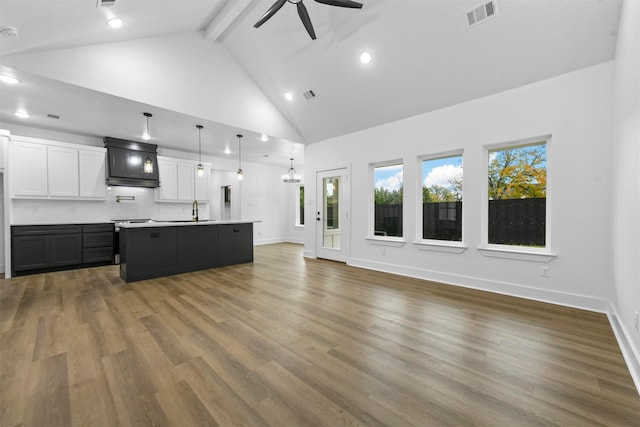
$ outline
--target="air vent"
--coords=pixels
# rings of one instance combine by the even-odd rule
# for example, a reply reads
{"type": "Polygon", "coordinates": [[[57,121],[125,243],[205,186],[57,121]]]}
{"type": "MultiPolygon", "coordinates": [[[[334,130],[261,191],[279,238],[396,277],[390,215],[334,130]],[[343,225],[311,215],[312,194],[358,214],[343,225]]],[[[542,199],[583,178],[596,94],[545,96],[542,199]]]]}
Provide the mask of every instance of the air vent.
{"type": "Polygon", "coordinates": [[[309,100],[315,97],[316,97],[316,95],[313,90],[310,90],[303,93],[305,99],[309,100]]]}
{"type": "Polygon", "coordinates": [[[117,0],[97,0],[97,5],[95,6],[99,8],[104,7],[111,7],[115,5],[115,1],[117,0]]]}
{"type": "Polygon", "coordinates": [[[497,9],[496,8],[496,0],[491,1],[483,4],[474,8],[466,13],[468,27],[472,27],[478,24],[496,16],[497,9]]]}
{"type": "Polygon", "coordinates": [[[47,115],[48,118],[56,119],[60,119],[60,116],[59,115],[51,114],[50,113],[48,114],[47,115]]]}

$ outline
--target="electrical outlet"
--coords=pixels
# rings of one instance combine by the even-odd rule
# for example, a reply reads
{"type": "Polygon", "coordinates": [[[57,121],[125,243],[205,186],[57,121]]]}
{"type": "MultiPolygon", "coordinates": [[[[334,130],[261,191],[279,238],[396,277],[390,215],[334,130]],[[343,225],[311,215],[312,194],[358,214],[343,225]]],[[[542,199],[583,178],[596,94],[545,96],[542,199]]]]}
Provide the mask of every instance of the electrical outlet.
{"type": "Polygon", "coordinates": [[[547,278],[550,276],[550,272],[549,267],[541,267],[541,276],[547,278]]]}
{"type": "Polygon", "coordinates": [[[640,331],[640,311],[636,310],[635,313],[635,329],[638,331],[640,331]]]}

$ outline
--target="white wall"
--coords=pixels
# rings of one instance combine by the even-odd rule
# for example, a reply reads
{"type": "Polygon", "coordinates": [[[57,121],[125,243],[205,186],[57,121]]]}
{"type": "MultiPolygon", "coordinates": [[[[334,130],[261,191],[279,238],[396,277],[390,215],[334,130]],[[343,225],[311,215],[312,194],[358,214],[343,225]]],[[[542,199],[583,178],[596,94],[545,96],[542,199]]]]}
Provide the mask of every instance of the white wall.
{"type": "MultiPolygon", "coordinates": [[[[613,64],[608,62],[596,66],[444,109],[306,146],[305,150],[306,192],[315,195],[315,171],[345,163],[351,163],[351,252],[348,259],[350,264],[483,289],[605,311],[611,296],[612,265],[610,240],[612,87],[613,64]],[[486,180],[482,158],[484,145],[517,140],[552,134],[549,150],[549,195],[552,250],[558,256],[548,264],[534,262],[484,257],[477,249],[481,242],[482,183],[486,180]],[[464,242],[469,248],[460,254],[419,250],[412,243],[416,238],[417,193],[419,186],[417,156],[448,151],[464,148],[464,242]],[[407,243],[402,247],[385,247],[386,256],[382,254],[382,247],[364,239],[368,234],[368,212],[371,196],[368,167],[369,163],[404,158],[404,233],[407,243]],[[541,266],[550,267],[550,278],[541,277],[541,266]]],[[[305,254],[315,256],[316,240],[314,227],[305,229],[305,254]]],[[[314,222],[312,207],[307,206],[306,224],[314,222]]]]}
{"type": "Polygon", "coordinates": [[[640,2],[633,0],[624,0],[621,17],[615,63],[615,96],[613,130],[613,213],[612,226],[613,230],[614,304],[617,322],[614,326],[619,326],[619,340],[627,343],[627,362],[635,375],[636,385],[640,391],[640,331],[634,328],[634,311],[640,311],[640,2]]]}

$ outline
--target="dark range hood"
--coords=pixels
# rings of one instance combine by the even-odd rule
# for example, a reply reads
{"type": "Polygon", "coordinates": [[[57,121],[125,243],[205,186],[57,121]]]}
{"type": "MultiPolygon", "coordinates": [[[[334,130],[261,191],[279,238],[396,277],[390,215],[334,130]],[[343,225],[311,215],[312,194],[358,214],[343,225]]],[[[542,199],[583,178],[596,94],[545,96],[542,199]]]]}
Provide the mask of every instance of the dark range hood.
{"type": "Polygon", "coordinates": [[[159,187],[159,179],[157,157],[157,145],[131,141],[109,137],[103,139],[107,152],[106,184],[113,186],[129,186],[154,188],[159,187]],[[145,163],[149,166],[149,161],[152,167],[145,170],[145,163]]]}

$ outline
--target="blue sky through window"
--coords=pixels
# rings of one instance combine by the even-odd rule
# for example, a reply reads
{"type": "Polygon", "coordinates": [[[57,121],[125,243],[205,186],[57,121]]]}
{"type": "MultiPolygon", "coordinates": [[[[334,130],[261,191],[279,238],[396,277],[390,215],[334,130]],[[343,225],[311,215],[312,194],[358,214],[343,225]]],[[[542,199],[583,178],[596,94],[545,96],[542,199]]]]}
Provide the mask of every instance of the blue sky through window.
{"type": "Polygon", "coordinates": [[[383,166],[374,168],[374,178],[375,188],[382,188],[391,191],[397,191],[403,186],[403,164],[398,164],[396,165],[383,166]]]}
{"type": "Polygon", "coordinates": [[[422,186],[430,187],[436,185],[441,187],[450,188],[451,186],[450,180],[455,177],[462,174],[463,167],[462,164],[462,155],[456,155],[456,156],[441,158],[424,160],[422,163],[422,186]]]}

